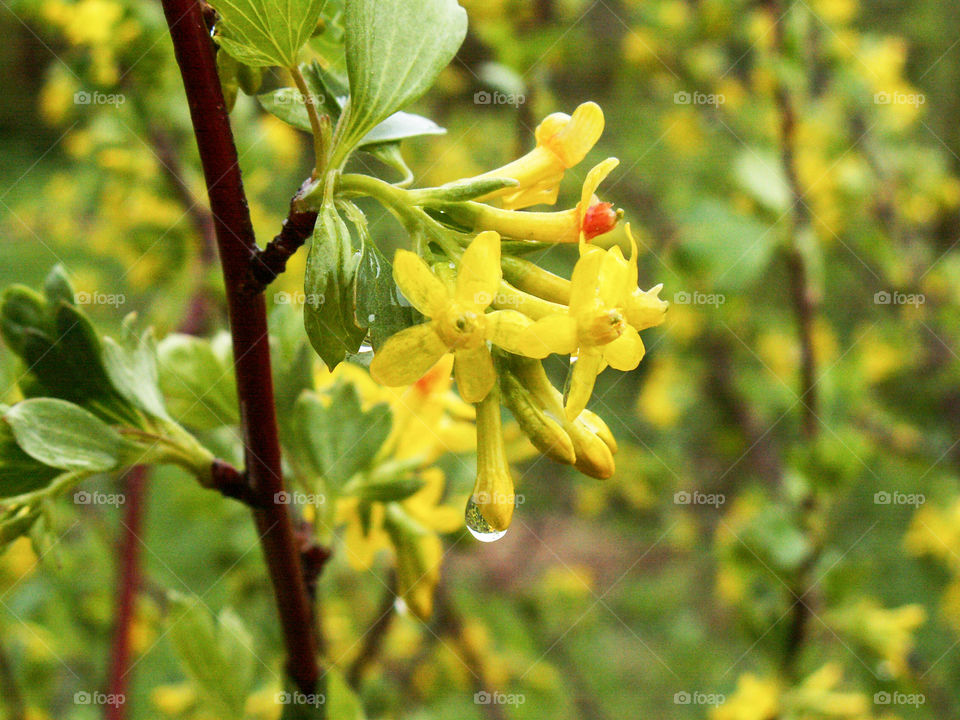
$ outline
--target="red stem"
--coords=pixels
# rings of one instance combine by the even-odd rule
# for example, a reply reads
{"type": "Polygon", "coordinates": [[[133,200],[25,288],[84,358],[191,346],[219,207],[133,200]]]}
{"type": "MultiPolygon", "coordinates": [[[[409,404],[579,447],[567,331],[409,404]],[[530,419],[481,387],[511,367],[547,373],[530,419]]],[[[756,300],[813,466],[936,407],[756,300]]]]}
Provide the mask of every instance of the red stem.
{"type": "Polygon", "coordinates": [[[225,281],[245,450],[247,475],[261,507],[253,511],[274,589],[288,656],[287,670],[297,689],[304,693],[314,693],[318,678],[317,642],[297,544],[286,505],[274,502],[274,496],[283,490],[280,449],[274,400],[264,297],[240,292],[249,264],[257,248],[243,187],[236,149],[215,66],[215,56],[200,5],[194,0],[161,0],[184,84],[215,223],[218,248],[225,281]]]}
{"type": "MultiPolygon", "coordinates": [[[[134,615],[136,598],[140,582],[140,539],[142,532],[148,473],[147,466],[134,466],[125,475],[125,498],[124,529],[121,538],[119,573],[116,606],[116,621],[110,660],[107,693],[118,697],[126,697],[130,647],[130,631],[134,615]]],[[[126,720],[127,702],[105,704],[104,720],[126,720]]]]}

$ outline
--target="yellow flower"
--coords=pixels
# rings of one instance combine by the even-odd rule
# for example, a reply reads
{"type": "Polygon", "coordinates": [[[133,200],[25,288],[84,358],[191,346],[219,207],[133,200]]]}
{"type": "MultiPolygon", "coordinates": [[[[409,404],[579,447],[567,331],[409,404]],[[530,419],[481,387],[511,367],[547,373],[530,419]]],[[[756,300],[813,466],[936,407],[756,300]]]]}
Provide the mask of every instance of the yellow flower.
{"type": "Polygon", "coordinates": [[[415,253],[398,249],[394,263],[394,276],[399,287],[416,309],[429,318],[429,322],[404,329],[390,338],[377,353],[370,367],[371,375],[380,383],[390,386],[408,385],[418,380],[449,351],[454,352],[454,372],[460,394],[465,401],[473,403],[481,401],[493,387],[495,376],[492,357],[487,346],[487,340],[511,352],[523,354],[522,342],[523,332],[532,322],[518,311],[500,310],[487,313],[501,282],[499,234],[485,231],[475,238],[462,256],[455,288],[452,292],[415,253]]]}
{"type": "Polygon", "coordinates": [[[615,158],[608,158],[591,169],[582,185],[580,202],[570,210],[555,212],[519,212],[494,207],[480,203],[472,203],[459,210],[451,208],[448,213],[458,221],[465,222],[476,230],[494,230],[504,237],[552,243],[571,243],[588,240],[611,231],[616,225],[623,213],[614,210],[611,204],[597,200],[595,193],[600,184],[620,162],[615,158]]]}
{"type": "Polygon", "coordinates": [[[582,244],[581,256],[573,271],[568,312],[546,317],[536,321],[527,331],[526,347],[538,350],[541,358],[551,353],[577,355],[573,369],[565,412],[569,419],[576,418],[585,407],[594,386],[596,377],[606,364],[624,372],[636,368],[646,351],[636,329],[628,321],[625,308],[632,273],[618,246],[608,251],[582,244]]]}
{"type": "Polygon", "coordinates": [[[736,691],[726,702],[712,710],[710,716],[712,720],[770,720],[778,716],[780,709],[780,695],[781,689],[776,681],[767,679],[761,679],[754,675],[748,673],[743,675],[738,679],[736,691]]]}
{"type": "Polygon", "coordinates": [[[659,325],[663,323],[669,303],[659,298],[659,293],[663,286],[659,284],[647,291],[640,290],[638,283],[638,248],[628,223],[625,228],[627,235],[630,240],[632,254],[629,262],[628,275],[626,280],[628,293],[624,306],[624,310],[628,324],[638,331],[659,325]]]}
{"type": "Polygon", "coordinates": [[[473,421],[475,414],[474,407],[464,402],[452,392],[453,355],[447,354],[432,368],[413,384],[404,388],[382,388],[389,400],[393,413],[393,422],[390,436],[384,444],[383,453],[397,459],[421,458],[426,462],[431,462],[446,452],[459,453],[472,451],[475,447],[475,435],[473,421]]]}
{"type": "Polygon", "coordinates": [[[545,118],[536,129],[536,147],[524,156],[502,167],[484,174],[479,177],[513,178],[519,182],[518,186],[500,190],[485,196],[484,200],[499,198],[503,207],[507,209],[517,209],[539,204],[552,204],[556,202],[564,171],[578,164],[595,144],[603,132],[604,120],[602,109],[596,103],[588,102],[579,106],[571,116],[563,113],[554,113],[545,118]]]}

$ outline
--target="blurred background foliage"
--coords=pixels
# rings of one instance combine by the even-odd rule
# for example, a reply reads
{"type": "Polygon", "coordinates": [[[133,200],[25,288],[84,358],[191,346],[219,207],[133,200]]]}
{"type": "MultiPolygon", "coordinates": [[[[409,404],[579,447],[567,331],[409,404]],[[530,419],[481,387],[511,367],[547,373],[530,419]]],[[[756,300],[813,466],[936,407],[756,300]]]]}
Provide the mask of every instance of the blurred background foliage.
{"type": "MultiPolygon", "coordinates": [[[[437,184],[497,166],[529,148],[539,118],[593,99],[604,108],[608,126],[592,160],[615,154],[623,163],[604,187],[641,239],[641,286],[664,282],[668,323],[649,332],[646,359],[635,374],[603,374],[592,407],[606,418],[620,443],[617,474],[601,483],[537,459],[520,466],[523,502],[505,539],[483,546],[461,531],[448,535],[434,616],[426,624],[403,610],[387,621],[388,558],[357,574],[336,547],[320,587],[327,654],[359,688],[370,718],[536,718],[709,717],[719,720],[791,718],[946,718],[960,715],[960,552],[958,315],[960,206],[960,37],[960,7],[937,0],[766,0],[463,0],[472,22],[468,39],[439,84],[417,108],[449,129],[445,136],[414,141],[406,153],[420,185],[437,184]],[[477,704],[479,691],[508,693],[524,702],[477,704]],[[807,273],[801,294],[793,284],[798,260],[807,273]],[[805,333],[813,382],[803,384],[805,333]],[[801,295],[812,312],[798,323],[801,295]],[[379,617],[374,648],[365,633],[379,617]]],[[[53,264],[64,263],[78,291],[118,299],[85,307],[103,329],[135,310],[163,335],[178,327],[197,298],[211,308],[204,332],[223,327],[219,276],[209,263],[209,220],[189,120],[160,5],[137,0],[11,0],[1,13],[0,283],[38,284],[53,264]]],[[[241,506],[213,498],[170,469],[151,481],[144,558],[147,580],[137,607],[131,717],[206,718],[166,636],[175,612],[166,590],[201,596],[210,609],[235,608],[254,638],[257,693],[246,703],[248,717],[272,717],[280,663],[278,637],[255,535],[241,506]]],[[[41,559],[24,539],[0,555],[0,688],[15,678],[26,718],[98,717],[103,708],[76,706],[73,694],[102,688],[109,649],[120,509],[67,505],[56,508],[57,534],[41,559]]],[[[253,99],[241,94],[232,115],[256,231],[262,243],[277,233],[292,194],[309,171],[308,138],[261,111],[253,99]]],[[[303,252],[268,294],[301,291],[303,252]]],[[[398,229],[387,218],[373,226],[383,247],[396,246],[398,229]]],[[[16,368],[8,352],[0,350],[2,388],[12,385],[16,368]]],[[[454,466],[451,495],[466,496],[472,479],[454,466]]],[[[557,249],[543,261],[567,269],[573,256],[557,249]]],[[[560,202],[572,201],[582,178],[575,169],[560,202]]],[[[88,484],[109,493],[117,479],[88,484]]]]}

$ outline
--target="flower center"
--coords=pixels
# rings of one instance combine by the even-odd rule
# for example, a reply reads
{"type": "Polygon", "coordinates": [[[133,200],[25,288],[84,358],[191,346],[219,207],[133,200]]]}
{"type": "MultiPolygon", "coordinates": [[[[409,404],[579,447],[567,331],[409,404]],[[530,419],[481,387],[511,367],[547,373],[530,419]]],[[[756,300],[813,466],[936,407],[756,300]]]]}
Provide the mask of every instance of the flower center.
{"type": "Polygon", "coordinates": [[[453,349],[470,349],[478,347],[485,341],[484,332],[485,328],[484,315],[458,307],[455,305],[444,312],[438,324],[438,333],[447,346],[453,349]]]}
{"type": "Polygon", "coordinates": [[[618,213],[614,210],[612,204],[607,202],[597,202],[590,206],[584,213],[581,225],[581,229],[586,240],[588,240],[611,231],[616,225],[619,219],[618,213]]]}
{"type": "Polygon", "coordinates": [[[598,346],[605,345],[617,339],[623,333],[625,326],[625,320],[619,309],[599,309],[590,313],[586,317],[582,318],[579,324],[579,337],[581,344],[589,346],[598,346]]]}

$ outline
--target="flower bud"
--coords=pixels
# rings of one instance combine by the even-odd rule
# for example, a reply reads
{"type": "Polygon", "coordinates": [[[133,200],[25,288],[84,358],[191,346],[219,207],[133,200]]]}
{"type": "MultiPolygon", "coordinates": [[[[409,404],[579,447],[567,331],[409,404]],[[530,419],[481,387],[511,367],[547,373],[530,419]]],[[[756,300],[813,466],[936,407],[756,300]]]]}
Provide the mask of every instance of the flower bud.
{"type": "Polygon", "coordinates": [[[574,465],[579,471],[591,477],[599,479],[607,479],[612,476],[615,470],[615,464],[612,452],[604,440],[594,433],[579,418],[566,424],[564,428],[572,440],[576,455],[576,461],[574,465]]]}
{"type": "Polygon", "coordinates": [[[589,430],[600,438],[605,443],[612,453],[616,453],[618,449],[617,443],[612,433],[607,425],[601,417],[589,410],[584,409],[580,414],[576,420],[580,422],[589,430]]]}
{"type": "MultiPolygon", "coordinates": [[[[514,509],[514,485],[505,450],[501,422],[499,389],[495,386],[477,406],[477,476],[468,508],[468,514],[472,509],[479,513],[480,518],[472,518],[475,525],[481,518],[492,531],[503,532],[509,527],[514,509]]],[[[471,517],[467,517],[468,526],[472,527],[471,517]]]]}
{"type": "Polygon", "coordinates": [[[510,410],[520,427],[534,445],[540,452],[554,460],[566,464],[574,464],[576,457],[573,444],[569,436],[557,422],[548,416],[514,375],[507,370],[503,370],[500,375],[501,390],[505,404],[510,410]]]}

